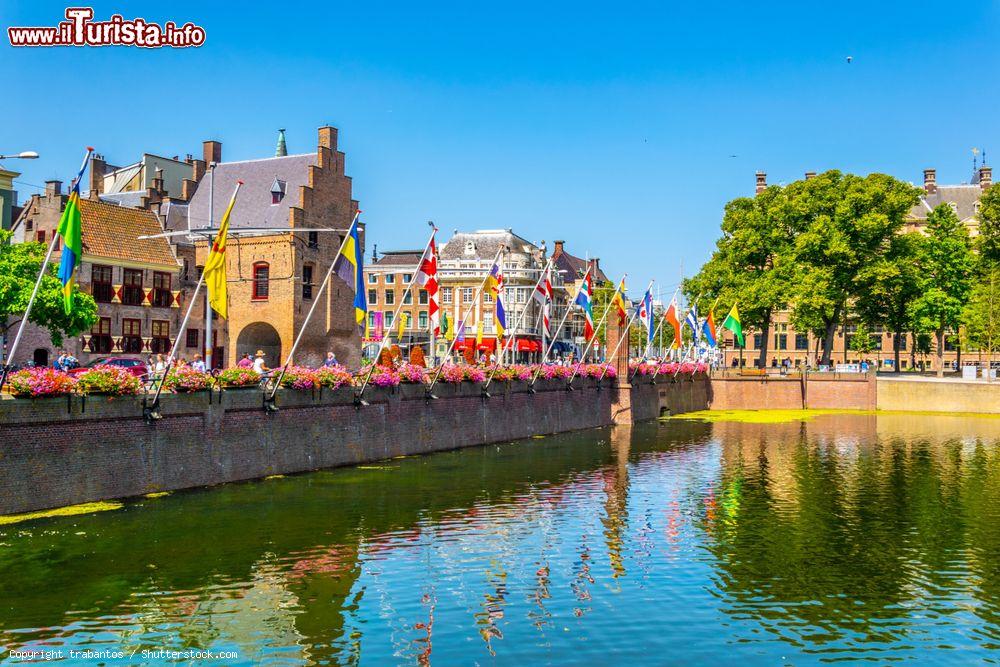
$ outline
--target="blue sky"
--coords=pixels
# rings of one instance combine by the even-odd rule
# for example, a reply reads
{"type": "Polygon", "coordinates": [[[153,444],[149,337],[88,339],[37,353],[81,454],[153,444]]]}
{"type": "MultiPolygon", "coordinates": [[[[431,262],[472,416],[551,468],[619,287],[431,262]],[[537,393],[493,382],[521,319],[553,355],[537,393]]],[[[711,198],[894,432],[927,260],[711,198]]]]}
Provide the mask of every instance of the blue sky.
{"type": "MultiPolygon", "coordinates": [[[[0,126],[0,152],[37,149],[42,159],[4,163],[23,172],[18,188],[23,199],[50,177],[70,178],[85,145],[92,144],[113,163],[128,163],[144,150],[169,155],[199,152],[202,139],[220,139],[227,160],[269,156],[273,151],[277,128],[286,127],[290,153],[314,150],[318,125],[336,125],[372,241],[382,249],[421,246],[429,218],[449,237],[452,229],[512,228],[534,241],[564,238],[571,253],[598,255],[609,274],[631,273],[630,291],[639,292],[650,277],[672,290],[682,269],[690,274],[710,255],[726,200],[753,193],[754,171],[766,170],[770,182],[788,182],[810,170],[883,171],[917,183],[924,167],[936,167],[941,184],[969,180],[972,146],[1000,156],[997,69],[1000,4],[996,0],[951,3],[897,2],[784,3],[759,1],[724,3],[458,3],[313,3],[95,2],[96,18],[105,19],[115,12],[160,23],[193,21],[207,29],[207,43],[199,49],[13,49],[2,39],[0,63],[8,89],[0,126]]],[[[53,25],[62,18],[65,4],[0,0],[3,25],[53,25]]]]}

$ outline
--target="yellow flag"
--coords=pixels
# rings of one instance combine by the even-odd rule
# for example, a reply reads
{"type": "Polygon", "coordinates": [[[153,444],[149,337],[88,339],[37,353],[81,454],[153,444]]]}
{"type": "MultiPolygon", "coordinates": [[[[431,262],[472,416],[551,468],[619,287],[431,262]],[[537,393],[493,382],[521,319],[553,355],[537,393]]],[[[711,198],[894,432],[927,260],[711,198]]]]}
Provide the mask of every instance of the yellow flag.
{"type": "Polygon", "coordinates": [[[403,337],[405,328],[409,325],[410,317],[408,313],[402,311],[398,320],[397,338],[400,339],[403,337]]]}
{"type": "Polygon", "coordinates": [[[236,189],[221,220],[219,229],[214,240],[203,270],[204,277],[209,295],[209,302],[214,310],[224,319],[228,319],[227,300],[227,278],[225,253],[226,249],[230,215],[236,200],[242,181],[238,181],[236,189]]]}
{"type": "Polygon", "coordinates": [[[483,323],[481,319],[477,325],[476,334],[476,343],[477,347],[481,345],[483,341],[483,323]]]}

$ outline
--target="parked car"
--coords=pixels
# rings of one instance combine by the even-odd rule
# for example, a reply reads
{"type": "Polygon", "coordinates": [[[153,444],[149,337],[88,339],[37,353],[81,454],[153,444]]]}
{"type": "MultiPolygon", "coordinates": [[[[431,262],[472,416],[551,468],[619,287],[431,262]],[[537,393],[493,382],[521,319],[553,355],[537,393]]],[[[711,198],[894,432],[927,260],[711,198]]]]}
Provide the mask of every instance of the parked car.
{"type": "Polygon", "coordinates": [[[102,366],[107,365],[120,367],[126,369],[129,373],[138,377],[144,377],[147,373],[147,369],[146,365],[142,360],[128,357],[104,357],[93,360],[85,366],[72,369],[68,373],[72,375],[78,375],[98,366],[102,366]]]}

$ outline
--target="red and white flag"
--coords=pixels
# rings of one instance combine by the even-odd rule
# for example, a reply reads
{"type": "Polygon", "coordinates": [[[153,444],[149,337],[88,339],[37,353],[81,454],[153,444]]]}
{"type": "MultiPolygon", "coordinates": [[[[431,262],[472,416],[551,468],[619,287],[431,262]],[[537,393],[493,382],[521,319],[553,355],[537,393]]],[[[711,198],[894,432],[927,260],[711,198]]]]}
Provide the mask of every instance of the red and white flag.
{"type": "Polygon", "coordinates": [[[427,291],[429,304],[428,311],[431,331],[436,335],[440,335],[440,319],[438,297],[439,287],[437,271],[437,256],[435,240],[433,235],[420,260],[414,281],[427,291]]]}
{"type": "Polygon", "coordinates": [[[533,297],[541,306],[542,314],[542,330],[547,337],[551,332],[550,319],[551,307],[553,300],[553,292],[551,284],[551,268],[549,265],[543,277],[536,286],[533,297]]]}

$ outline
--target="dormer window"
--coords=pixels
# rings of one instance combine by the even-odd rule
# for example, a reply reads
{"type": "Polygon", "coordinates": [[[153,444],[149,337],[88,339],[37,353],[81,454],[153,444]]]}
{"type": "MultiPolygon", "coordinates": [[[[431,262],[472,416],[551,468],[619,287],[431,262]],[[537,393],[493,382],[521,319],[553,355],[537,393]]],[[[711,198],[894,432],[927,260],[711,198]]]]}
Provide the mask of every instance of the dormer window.
{"type": "Polygon", "coordinates": [[[472,241],[467,241],[465,245],[465,254],[470,255],[474,255],[476,251],[475,243],[472,241]]]}
{"type": "Polygon", "coordinates": [[[281,202],[286,192],[286,182],[281,180],[276,177],[270,189],[271,197],[271,204],[275,205],[281,202]]]}

